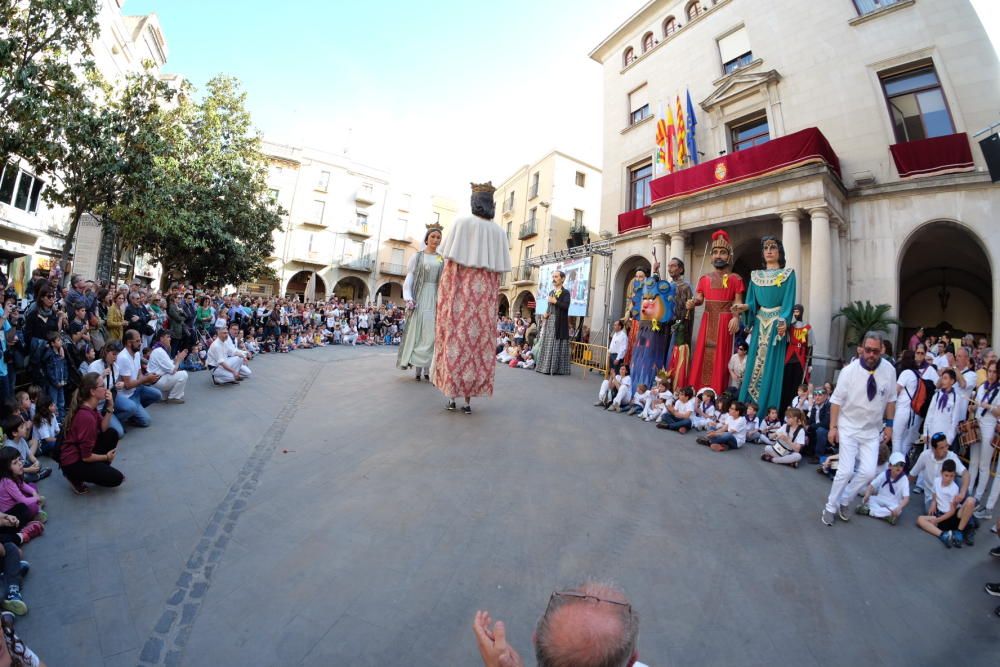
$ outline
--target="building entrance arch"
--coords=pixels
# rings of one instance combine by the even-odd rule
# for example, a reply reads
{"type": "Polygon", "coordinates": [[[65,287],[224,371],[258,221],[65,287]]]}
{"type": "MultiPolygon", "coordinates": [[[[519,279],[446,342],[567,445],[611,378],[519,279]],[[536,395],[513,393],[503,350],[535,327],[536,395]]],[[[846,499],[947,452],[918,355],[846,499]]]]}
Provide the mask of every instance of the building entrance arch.
{"type": "Polygon", "coordinates": [[[338,280],[334,288],[334,295],[343,300],[364,302],[367,300],[368,288],[361,279],[354,276],[347,276],[338,280]]]}
{"type": "Polygon", "coordinates": [[[533,318],[535,306],[535,298],[532,292],[525,290],[518,294],[513,303],[511,315],[515,317],[529,318],[533,318]]]}
{"type": "Polygon", "coordinates": [[[302,270],[294,274],[289,280],[285,288],[285,294],[286,298],[293,298],[297,297],[300,301],[324,301],[326,298],[326,283],[319,275],[312,271],[306,270],[302,270]]]}
{"type": "Polygon", "coordinates": [[[508,299],[506,295],[500,294],[498,301],[498,314],[501,316],[508,316],[510,313],[510,304],[508,299]]]}
{"type": "MultiPolygon", "coordinates": [[[[648,277],[651,271],[651,265],[648,259],[639,255],[633,255],[623,261],[615,275],[611,302],[610,317],[612,321],[622,318],[626,310],[626,301],[631,287],[631,283],[637,270],[642,269],[648,277]]],[[[661,270],[665,276],[666,266],[662,265],[661,270]]]]}

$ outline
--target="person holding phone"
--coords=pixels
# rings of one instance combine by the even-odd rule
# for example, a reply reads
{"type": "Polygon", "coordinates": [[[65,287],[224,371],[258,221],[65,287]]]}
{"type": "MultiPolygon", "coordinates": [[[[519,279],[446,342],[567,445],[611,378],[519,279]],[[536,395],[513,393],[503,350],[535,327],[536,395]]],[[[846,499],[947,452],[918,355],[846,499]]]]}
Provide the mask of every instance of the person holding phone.
{"type": "Polygon", "coordinates": [[[97,373],[87,373],[83,378],[70,406],[67,418],[66,433],[60,452],[60,468],[76,494],[88,493],[87,483],[108,487],[118,487],[125,480],[124,475],[112,465],[116,457],[118,434],[110,425],[115,410],[114,401],[108,400],[108,392],[97,373]],[[103,402],[105,408],[99,412],[97,406],[103,402]]]}

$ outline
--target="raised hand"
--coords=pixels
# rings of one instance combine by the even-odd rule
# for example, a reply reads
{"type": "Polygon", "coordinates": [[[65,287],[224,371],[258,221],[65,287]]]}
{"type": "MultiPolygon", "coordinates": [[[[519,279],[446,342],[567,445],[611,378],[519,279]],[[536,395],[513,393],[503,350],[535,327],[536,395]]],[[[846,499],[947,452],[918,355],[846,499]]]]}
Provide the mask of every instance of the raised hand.
{"type": "Polygon", "coordinates": [[[523,667],[524,663],[519,654],[506,641],[505,627],[502,621],[498,621],[494,624],[487,611],[476,611],[473,623],[473,629],[484,666],[489,667],[523,667]]]}

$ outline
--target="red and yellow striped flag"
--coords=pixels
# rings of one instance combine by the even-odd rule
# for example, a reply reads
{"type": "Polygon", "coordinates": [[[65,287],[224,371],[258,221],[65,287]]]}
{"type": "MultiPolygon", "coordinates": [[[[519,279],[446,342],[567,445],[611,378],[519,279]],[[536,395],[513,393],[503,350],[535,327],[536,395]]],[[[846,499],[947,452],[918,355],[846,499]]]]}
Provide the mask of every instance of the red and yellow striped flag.
{"type": "Polygon", "coordinates": [[[684,114],[680,99],[678,94],[676,101],[676,129],[677,159],[678,167],[683,167],[688,159],[686,133],[686,124],[684,118],[684,114]]]}

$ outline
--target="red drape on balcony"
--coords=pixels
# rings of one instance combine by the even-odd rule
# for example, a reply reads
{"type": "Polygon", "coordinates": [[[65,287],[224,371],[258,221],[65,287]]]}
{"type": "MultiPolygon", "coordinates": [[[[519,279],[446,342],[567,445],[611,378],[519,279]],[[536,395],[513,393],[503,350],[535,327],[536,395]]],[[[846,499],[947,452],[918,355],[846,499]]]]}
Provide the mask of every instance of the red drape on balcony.
{"type": "Polygon", "coordinates": [[[645,209],[637,209],[619,214],[618,219],[618,233],[621,234],[634,230],[651,226],[651,218],[645,215],[645,209]]]}
{"type": "Polygon", "coordinates": [[[970,171],[975,169],[969,141],[966,132],[938,137],[896,144],[889,147],[897,170],[901,178],[924,176],[970,171]]]}
{"type": "Polygon", "coordinates": [[[839,160],[823,134],[816,128],[810,128],[774,139],[764,144],[743,150],[708,161],[653,180],[650,184],[652,202],[656,203],[670,199],[692,195],[713,188],[764,176],[812,163],[826,163],[839,177],[840,173],[839,160]]]}

